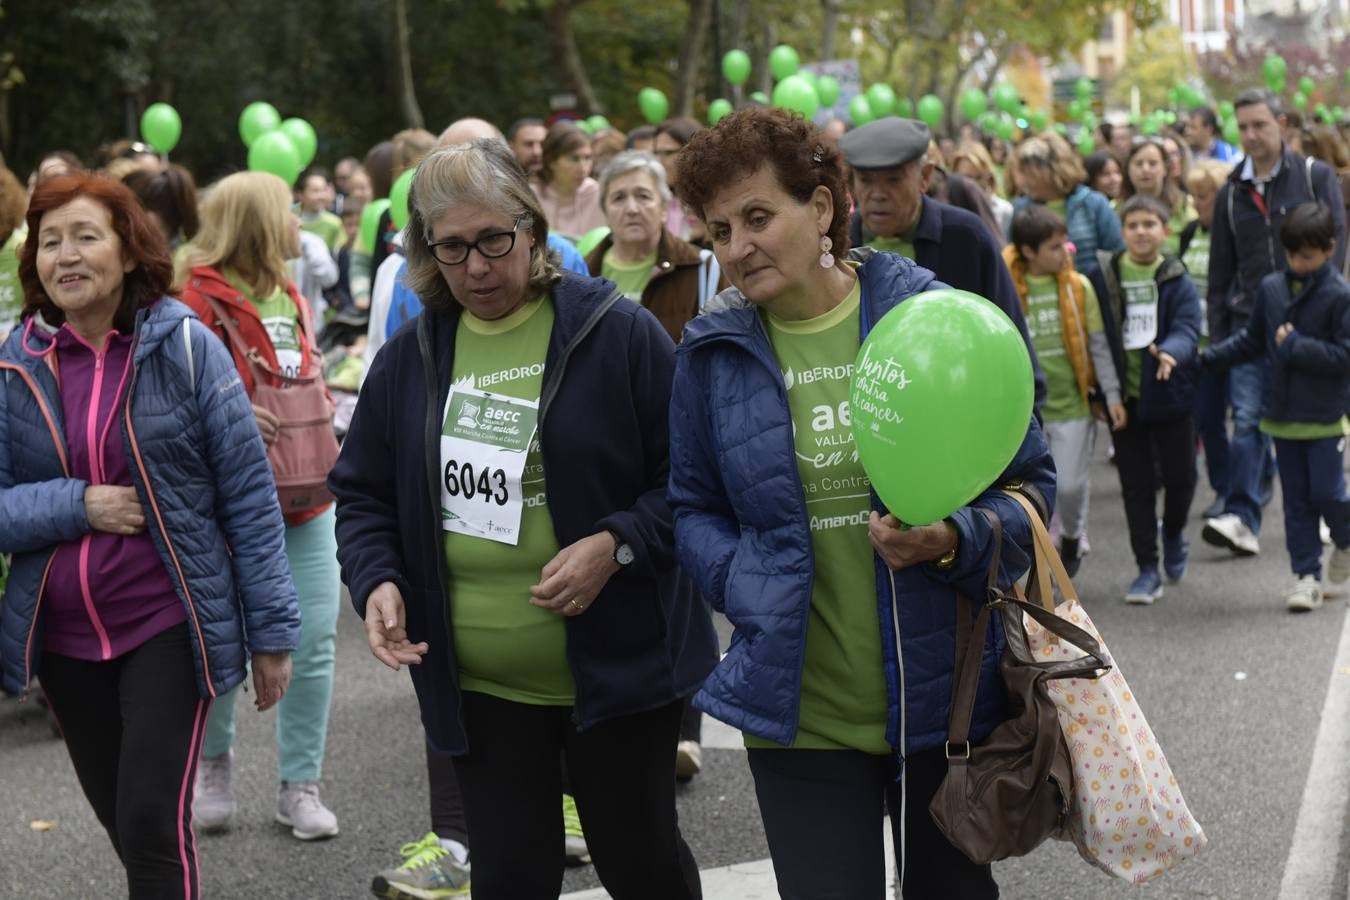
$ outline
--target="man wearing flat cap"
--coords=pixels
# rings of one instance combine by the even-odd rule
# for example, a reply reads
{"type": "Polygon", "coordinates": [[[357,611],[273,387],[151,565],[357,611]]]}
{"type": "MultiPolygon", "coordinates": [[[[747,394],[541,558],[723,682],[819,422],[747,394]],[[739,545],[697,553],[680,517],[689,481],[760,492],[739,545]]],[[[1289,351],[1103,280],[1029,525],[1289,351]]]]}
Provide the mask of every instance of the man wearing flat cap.
{"type": "Polygon", "coordinates": [[[1045,379],[1031,345],[1021,304],[999,248],[983,221],[970,212],[934,200],[924,195],[935,165],[926,158],[932,132],[920,121],[896,117],[882,117],[846,133],[838,143],[852,170],[851,190],[857,207],[851,219],[851,244],[899,254],[934,272],[939,280],[952,287],[982,296],[999,306],[1018,327],[1028,347],[1035,374],[1036,408],[1040,407],[1045,395],[1045,379]]]}

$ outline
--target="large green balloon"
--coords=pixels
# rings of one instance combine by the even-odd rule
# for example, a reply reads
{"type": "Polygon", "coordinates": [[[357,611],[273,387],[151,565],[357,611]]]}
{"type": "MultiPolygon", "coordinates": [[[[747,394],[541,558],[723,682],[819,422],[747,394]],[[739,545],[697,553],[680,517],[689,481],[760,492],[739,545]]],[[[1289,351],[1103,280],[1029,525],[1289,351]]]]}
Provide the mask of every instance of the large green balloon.
{"type": "Polygon", "coordinates": [[[724,117],[733,112],[733,106],[727,99],[719,98],[710,102],[708,109],[708,121],[710,125],[715,125],[724,117]]]}
{"type": "Polygon", "coordinates": [[[817,79],[816,89],[822,107],[833,107],[838,101],[841,88],[839,82],[833,76],[823,75],[817,79]]]}
{"type": "Polygon", "coordinates": [[[773,104],[778,107],[799,113],[806,119],[811,119],[819,107],[819,100],[815,90],[808,81],[797,75],[790,75],[777,84],[773,93],[773,104]]]}
{"type": "Polygon", "coordinates": [[[800,64],[800,58],[796,50],[787,44],[780,44],[771,51],[769,58],[769,65],[773,77],[778,80],[782,80],[796,73],[800,64]]]}
{"type": "Polygon", "coordinates": [[[396,228],[401,230],[407,225],[410,215],[408,202],[410,188],[417,169],[413,168],[405,171],[395,181],[391,187],[389,197],[389,209],[391,221],[396,228]]]}
{"type": "Polygon", "coordinates": [[[181,137],[181,119],[175,108],[166,103],[158,102],[147,107],[142,116],[140,126],[143,139],[163,155],[171,152],[181,137]]]}
{"type": "Polygon", "coordinates": [[[600,226],[587,232],[576,243],[577,250],[583,257],[589,255],[612,232],[608,226],[600,226]]]}
{"type": "Polygon", "coordinates": [[[928,94],[922,97],[918,104],[918,117],[931,128],[936,128],[943,118],[945,110],[941,99],[934,95],[928,94]]]}
{"type": "Polygon", "coordinates": [[[248,157],[249,170],[268,172],[282,178],[288,185],[293,185],[303,168],[298,151],[289,137],[278,129],[257,136],[249,148],[248,157]]]}
{"type": "Polygon", "coordinates": [[[388,198],[381,198],[371,202],[363,208],[360,223],[358,237],[358,251],[367,254],[371,254],[379,239],[378,230],[379,222],[384,212],[390,208],[391,203],[388,198]]]}
{"type": "Polygon", "coordinates": [[[978,120],[980,116],[987,111],[987,100],[983,92],[975,88],[969,88],[962,93],[959,106],[963,117],[972,121],[978,120]]]}
{"type": "Polygon", "coordinates": [[[641,89],[638,94],[638,103],[639,109],[648,123],[655,125],[665,120],[669,111],[669,102],[665,94],[658,89],[648,86],[641,89]]]}
{"type": "Polygon", "coordinates": [[[889,511],[908,525],[929,525],[951,515],[993,484],[1021,447],[1031,418],[1034,387],[1030,357],[1019,330],[994,303],[964,291],[945,289],[914,294],[885,315],[867,336],[856,359],[850,397],[852,428],[859,457],[872,485],[889,511]]]}
{"type": "Polygon", "coordinates": [[[996,85],[993,91],[994,107],[1001,111],[1011,113],[1015,111],[1020,101],[1017,90],[1010,84],[1004,82],[996,85]]]}
{"type": "Polygon", "coordinates": [[[732,49],[725,54],[722,61],[722,74],[730,84],[737,86],[744,84],[751,72],[751,61],[749,56],[745,51],[738,49],[732,49]]]}
{"type": "Polygon", "coordinates": [[[866,99],[873,118],[877,118],[892,115],[895,110],[896,96],[894,90],[888,85],[884,83],[876,83],[867,88],[866,99]]]}
{"type": "Polygon", "coordinates": [[[298,153],[302,169],[310,164],[313,160],[317,151],[317,136],[314,129],[306,120],[294,117],[286,119],[280,123],[279,129],[290,138],[298,153]]]}
{"type": "Polygon", "coordinates": [[[279,127],[281,118],[277,110],[269,103],[257,101],[246,106],[241,114],[239,122],[239,132],[245,145],[251,147],[256,139],[263,134],[279,127]]]}
{"type": "Polygon", "coordinates": [[[851,98],[848,107],[849,116],[855,126],[859,126],[872,121],[875,117],[866,96],[859,94],[851,98]]]}

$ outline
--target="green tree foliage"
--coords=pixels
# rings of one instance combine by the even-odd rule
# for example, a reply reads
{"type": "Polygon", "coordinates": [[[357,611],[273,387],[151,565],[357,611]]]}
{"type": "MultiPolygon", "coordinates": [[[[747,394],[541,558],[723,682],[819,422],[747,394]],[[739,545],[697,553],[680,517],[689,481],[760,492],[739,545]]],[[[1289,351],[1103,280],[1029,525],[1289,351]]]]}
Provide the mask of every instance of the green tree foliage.
{"type": "Polygon", "coordinates": [[[1146,112],[1169,107],[1168,91],[1195,73],[1195,66],[1190,55],[1185,51],[1180,31],[1172,25],[1160,25],[1139,33],[1131,45],[1122,69],[1112,81],[1108,95],[1110,100],[1128,107],[1133,88],[1139,89],[1141,108],[1146,112]]]}

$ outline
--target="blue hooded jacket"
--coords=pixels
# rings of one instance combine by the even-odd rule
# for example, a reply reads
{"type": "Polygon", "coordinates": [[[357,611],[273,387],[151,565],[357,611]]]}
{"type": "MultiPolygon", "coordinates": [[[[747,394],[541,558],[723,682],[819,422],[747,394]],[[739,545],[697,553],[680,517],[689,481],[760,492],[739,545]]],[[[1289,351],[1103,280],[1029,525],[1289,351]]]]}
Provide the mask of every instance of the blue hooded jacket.
{"type": "MultiPolygon", "coordinates": [[[[136,315],[131,376],[121,414],[121,434],[134,485],[146,514],[149,534],[186,610],[200,696],[217,697],[244,680],[247,654],[294,651],[299,641],[300,615],[284,545],[284,526],[272,472],[251,406],[228,349],[182,303],[166,297],[136,315]]],[[[35,315],[29,328],[16,328],[0,350],[0,551],[15,554],[0,614],[0,672],[5,690],[21,694],[39,668],[42,640],[40,603],[48,566],[58,545],[78,539],[91,530],[84,507],[85,482],[67,473],[62,404],[55,374],[41,353],[51,346],[54,331],[35,315]]]]}
{"type": "MultiPolygon", "coordinates": [[[[729,650],[693,701],[697,707],[747,733],[788,746],[797,733],[806,632],[813,582],[812,539],[796,458],[784,380],[758,312],[732,288],[716,297],[717,309],[690,322],[679,347],[671,416],[671,499],[678,556],[714,608],[725,613],[735,628],[729,650]]],[[[997,514],[1004,534],[998,581],[1005,588],[1026,572],[1030,562],[1032,533],[1021,506],[994,487],[949,517],[960,533],[957,564],[946,572],[924,564],[893,573],[874,555],[877,612],[888,691],[887,741],[902,754],[939,746],[947,737],[955,653],[956,604],[964,594],[976,614],[983,603],[994,548],[992,527],[980,509],[997,514]]],[[[908,259],[863,248],[850,253],[861,264],[863,334],[892,308],[917,292],[945,286],[908,259]]],[[[1002,627],[992,618],[972,724],[972,740],[978,741],[1006,718],[1006,700],[998,667],[1004,645],[1002,627]]],[[[1053,464],[1039,427],[1033,418],[1017,455],[995,484],[1026,482],[1053,504],[1055,485],[1053,464]]],[[[885,513],[874,494],[873,508],[885,513]]]]}
{"type": "MultiPolygon", "coordinates": [[[[1098,252],[1124,250],[1120,219],[1105,195],[1084,185],[1077,185],[1065,199],[1065,216],[1068,239],[1075,245],[1074,267],[1080,274],[1088,275],[1099,266],[1098,252]]],[[[1014,201],[1015,212],[1026,208],[1036,202],[1023,195],[1014,201]]]]}

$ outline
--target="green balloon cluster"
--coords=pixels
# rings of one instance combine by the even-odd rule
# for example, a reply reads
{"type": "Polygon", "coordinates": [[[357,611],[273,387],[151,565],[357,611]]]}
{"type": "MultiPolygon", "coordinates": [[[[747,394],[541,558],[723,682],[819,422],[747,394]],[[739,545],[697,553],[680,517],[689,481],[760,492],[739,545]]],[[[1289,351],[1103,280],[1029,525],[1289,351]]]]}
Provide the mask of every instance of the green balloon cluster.
{"type": "Polygon", "coordinates": [[[738,86],[743,85],[750,75],[751,69],[751,61],[749,56],[744,50],[734,49],[724,54],[722,62],[722,74],[731,85],[738,86]]]}
{"type": "Polygon", "coordinates": [[[820,105],[816,91],[809,81],[797,73],[786,77],[775,86],[772,97],[775,106],[798,113],[808,120],[814,116],[820,105]]]}
{"type": "Polygon", "coordinates": [[[996,480],[1020,448],[1031,418],[1034,389],[1031,359],[1017,327],[992,302],[963,291],[944,289],[916,294],[883,316],[865,339],[855,362],[850,394],[854,440],[862,464],[886,509],[908,525],[930,524],[948,516],[984,491],[996,480]]]}
{"type": "Polygon", "coordinates": [[[648,86],[641,89],[637,97],[639,109],[644,118],[649,124],[656,125],[665,120],[669,111],[669,100],[663,92],[656,88],[648,86]]]}
{"type": "Polygon", "coordinates": [[[1282,92],[1285,87],[1285,80],[1287,72],[1287,64],[1284,58],[1276,53],[1266,57],[1263,63],[1263,74],[1266,85],[1269,89],[1277,93],[1282,92]]]}
{"type": "Polygon", "coordinates": [[[292,117],[282,121],[275,107],[263,101],[249,103],[242,111],[239,122],[239,132],[248,150],[248,168],[253,171],[264,171],[278,176],[292,185],[303,170],[312,163],[317,153],[317,135],[312,125],[302,118],[292,117]]]}
{"type": "Polygon", "coordinates": [[[162,154],[169,154],[178,143],[181,136],[182,125],[179,114],[170,104],[158,102],[148,106],[141,117],[140,128],[143,140],[162,154]]]}

